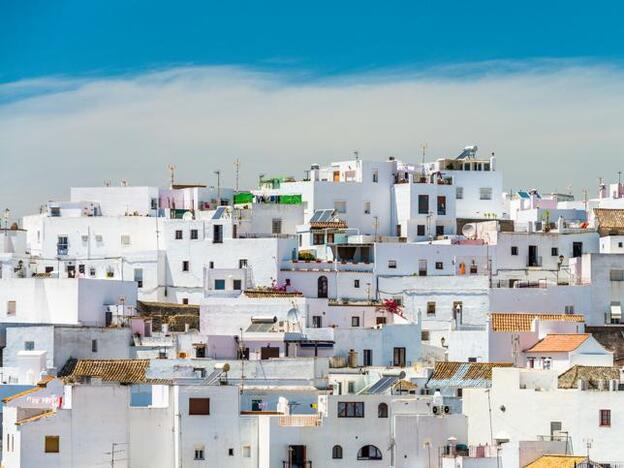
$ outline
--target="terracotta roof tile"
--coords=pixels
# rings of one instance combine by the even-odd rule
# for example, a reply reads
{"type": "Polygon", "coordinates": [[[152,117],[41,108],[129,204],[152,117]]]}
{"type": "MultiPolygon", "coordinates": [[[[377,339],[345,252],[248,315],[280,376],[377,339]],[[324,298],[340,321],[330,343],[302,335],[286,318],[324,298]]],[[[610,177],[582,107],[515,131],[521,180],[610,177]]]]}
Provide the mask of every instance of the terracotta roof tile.
{"type": "Polygon", "coordinates": [[[591,336],[588,332],[581,334],[549,334],[525,352],[537,353],[546,352],[569,352],[575,350],[591,336]]]}
{"type": "Polygon", "coordinates": [[[75,381],[84,378],[101,378],[103,381],[125,383],[146,383],[150,381],[146,377],[146,371],[149,366],[150,361],[146,359],[95,360],[80,360],[70,359],[59,373],[60,377],[67,381],[75,381]]]}
{"type": "Polygon", "coordinates": [[[577,464],[586,460],[586,457],[582,456],[560,455],[543,455],[531,463],[525,466],[525,468],[575,468],[577,464]]]}
{"type": "Polygon", "coordinates": [[[8,402],[16,399],[39,391],[46,387],[48,383],[56,378],[53,376],[47,375],[42,377],[42,379],[37,383],[35,387],[21,391],[21,392],[11,395],[7,397],[2,400],[4,402],[8,402]]]}
{"type": "Polygon", "coordinates": [[[310,222],[309,224],[311,229],[324,229],[329,228],[340,229],[344,229],[348,228],[347,222],[340,220],[335,221],[319,222],[310,222]]]}
{"type": "Polygon", "coordinates": [[[456,387],[489,387],[492,377],[492,369],[495,367],[512,367],[511,363],[466,362],[440,361],[435,364],[434,371],[426,386],[430,388],[451,386],[456,387]]]}
{"type": "Polygon", "coordinates": [[[500,332],[526,332],[531,331],[531,327],[532,321],[536,318],[541,320],[562,321],[584,322],[584,316],[577,314],[551,314],[529,313],[491,313],[491,327],[493,331],[500,332]]]}
{"type": "Polygon", "coordinates": [[[624,209],[615,209],[595,208],[594,213],[596,218],[596,222],[600,236],[615,235],[624,235],[624,209]]]}
{"type": "Polygon", "coordinates": [[[595,366],[591,366],[575,365],[562,374],[558,378],[558,387],[562,389],[570,389],[577,388],[579,379],[588,383],[588,388],[598,388],[598,381],[620,380],[620,369],[617,367],[595,366]]]}

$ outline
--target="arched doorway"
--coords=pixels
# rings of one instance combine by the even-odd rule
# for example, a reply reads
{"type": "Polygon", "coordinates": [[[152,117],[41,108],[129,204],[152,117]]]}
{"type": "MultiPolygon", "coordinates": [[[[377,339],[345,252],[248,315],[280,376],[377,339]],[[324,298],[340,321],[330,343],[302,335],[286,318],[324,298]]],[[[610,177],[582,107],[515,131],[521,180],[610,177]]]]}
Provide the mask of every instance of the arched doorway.
{"type": "Polygon", "coordinates": [[[328,280],[326,276],[321,276],[318,278],[317,285],[317,297],[320,298],[327,298],[328,296],[328,280]]]}

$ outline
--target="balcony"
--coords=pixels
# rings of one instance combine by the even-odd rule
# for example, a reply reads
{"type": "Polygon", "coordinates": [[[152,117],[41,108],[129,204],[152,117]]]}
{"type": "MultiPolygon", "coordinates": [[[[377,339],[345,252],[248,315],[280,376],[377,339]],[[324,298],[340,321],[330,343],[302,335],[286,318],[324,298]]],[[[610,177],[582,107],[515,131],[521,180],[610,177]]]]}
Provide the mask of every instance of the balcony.
{"type": "Polygon", "coordinates": [[[66,244],[57,244],[57,255],[59,256],[63,256],[68,255],[68,245],[66,244]]]}
{"type": "Polygon", "coordinates": [[[540,256],[528,256],[526,266],[530,268],[538,268],[542,267],[542,257],[540,256]]]}
{"type": "Polygon", "coordinates": [[[320,416],[316,414],[312,415],[284,415],[279,417],[279,427],[316,427],[320,426],[321,422],[320,416]]]}

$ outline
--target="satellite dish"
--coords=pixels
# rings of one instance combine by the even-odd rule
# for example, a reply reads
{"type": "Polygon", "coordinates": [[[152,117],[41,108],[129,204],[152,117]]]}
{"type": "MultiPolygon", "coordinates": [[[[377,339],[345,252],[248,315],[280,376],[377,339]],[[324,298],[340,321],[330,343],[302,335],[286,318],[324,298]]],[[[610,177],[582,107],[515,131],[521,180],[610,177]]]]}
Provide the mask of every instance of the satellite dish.
{"type": "Polygon", "coordinates": [[[292,308],[288,311],[287,315],[287,319],[289,323],[294,324],[299,322],[299,313],[298,309],[294,308],[292,308]]]}
{"type": "Polygon", "coordinates": [[[189,211],[186,211],[183,215],[182,219],[188,221],[193,220],[194,218],[193,213],[189,211]]]}
{"type": "Polygon", "coordinates": [[[462,234],[467,238],[475,238],[476,236],[477,231],[476,226],[474,223],[467,223],[469,224],[465,224],[462,228],[462,234]]]}

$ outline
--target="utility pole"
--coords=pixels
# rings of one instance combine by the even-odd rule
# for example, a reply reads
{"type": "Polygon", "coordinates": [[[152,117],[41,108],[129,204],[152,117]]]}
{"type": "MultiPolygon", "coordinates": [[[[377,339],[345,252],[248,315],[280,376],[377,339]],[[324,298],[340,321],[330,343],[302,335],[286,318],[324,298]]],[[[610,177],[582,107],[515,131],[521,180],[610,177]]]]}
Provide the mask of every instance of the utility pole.
{"type": "Polygon", "coordinates": [[[169,164],[168,167],[168,169],[170,173],[170,189],[173,189],[175,178],[175,167],[173,164],[169,164]]]}
{"type": "Polygon", "coordinates": [[[218,170],[214,171],[214,173],[217,177],[217,202],[218,206],[221,206],[221,202],[220,183],[220,170],[218,170]]]}
{"type": "Polygon", "coordinates": [[[235,189],[237,193],[239,190],[239,180],[240,162],[238,158],[237,158],[234,163],[235,169],[235,189]]]}

